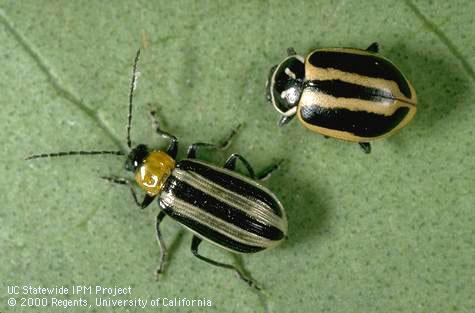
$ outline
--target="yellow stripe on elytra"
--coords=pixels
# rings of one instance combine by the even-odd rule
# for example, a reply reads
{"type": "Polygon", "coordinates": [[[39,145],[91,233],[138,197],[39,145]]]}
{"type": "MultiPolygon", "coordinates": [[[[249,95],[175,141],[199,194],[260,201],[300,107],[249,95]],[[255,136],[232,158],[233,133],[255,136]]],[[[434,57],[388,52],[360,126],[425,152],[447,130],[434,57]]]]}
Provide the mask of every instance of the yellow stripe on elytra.
{"type": "Polygon", "coordinates": [[[396,110],[402,106],[407,107],[411,106],[396,99],[390,102],[378,102],[353,98],[348,98],[336,97],[308,88],[303,91],[299,104],[299,107],[306,106],[312,106],[317,105],[326,108],[343,108],[352,111],[364,111],[387,116],[391,116],[396,110]]]}
{"type": "Polygon", "coordinates": [[[173,175],[178,179],[188,184],[194,188],[212,196],[213,197],[244,213],[255,220],[267,225],[271,225],[286,232],[287,225],[283,219],[273,213],[273,210],[266,203],[259,201],[249,199],[227,189],[205,178],[197,173],[175,169],[173,175]]]}
{"type": "MultiPolygon", "coordinates": [[[[167,192],[163,192],[160,196],[160,201],[172,208],[176,214],[193,220],[212,229],[217,232],[238,242],[249,245],[266,248],[276,245],[279,241],[274,241],[249,232],[244,229],[222,220],[200,208],[178,198],[172,194],[167,192]]],[[[207,238],[204,238],[215,244],[217,243],[207,238]]]]}
{"type": "Polygon", "coordinates": [[[410,122],[414,116],[416,112],[416,107],[410,107],[408,114],[404,118],[395,128],[390,131],[379,136],[373,137],[361,137],[349,132],[337,130],[329,128],[322,127],[308,123],[301,116],[301,110],[298,110],[297,113],[298,118],[305,127],[313,131],[321,134],[330,137],[353,142],[366,142],[384,138],[390,136],[397,131],[402,128],[410,122]]]}
{"type": "Polygon", "coordinates": [[[323,49],[318,49],[309,54],[305,59],[306,80],[317,80],[340,79],[350,83],[356,83],[361,85],[380,89],[382,85],[390,89],[397,99],[415,105],[417,104],[417,100],[414,88],[412,86],[408,80],[404,76],[404,78],[409,86],[411,93],[411,98],[407,98],[400,90],[396,82],[379,78],[374,78],[349,72],[346,72],[331,68],[317,68],[308,61],[311,55],[312,55],[316,52],[323,52],[327,51],[332,52],[339,52],[359,55],[372,56],[382,59],[393,65],[391,61],[380,55],[376,55],[365,50],[350,48],[325,48],[323,49]],[[349,76],[354,76],[353,78],[349,76]]]}
{"type": "MultiPolygon", "coordinates": [[[[396,98],[411,103],[415,104],[414,99],[407,98],[401,91],[398,85],[395,81],[379,78],[375,78],[357,74],[355,73],[347,72],[331,68],[320,68],[310,65],[306,65],[306,80],[340,80],[344,82],[350,83],[370,88],[378,89],[392,94],[396,98]]],[[[409,85],[409,82],[406,80],[409,85]]]]}

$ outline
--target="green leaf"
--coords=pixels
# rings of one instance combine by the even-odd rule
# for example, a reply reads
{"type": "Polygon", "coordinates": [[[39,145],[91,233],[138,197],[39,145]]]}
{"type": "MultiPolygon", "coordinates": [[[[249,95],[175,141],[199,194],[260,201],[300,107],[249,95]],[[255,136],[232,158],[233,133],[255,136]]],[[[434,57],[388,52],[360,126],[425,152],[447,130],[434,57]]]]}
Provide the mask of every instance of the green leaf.
{"type": "MultiPolygon", "coordinates": [[[[51,308],[53,299],[86,299],[93,308],[73,307],[74,312],[110,312],[114,308],[96,306],[95,299],[148,299],[148,305],[141,313],[163,310],[233,312],[467,312],[475,306],[473,295],[473,250],[475,149],[473,127],[475,120],[475,62],[474,1],[260,1],[0,1],[0,109],[2,153],[0,211],[0,311],[29,312],[35,308],[20,307],[21,295],[10,295],[6,286],[68,287],[70,295],[31,295],[48,299],[51,308]],[[156,204],[140,212],[126,189],[104,182],[99,176],[124,175],[123,158],[115,156],[71,157],[25,161],[27,155],[70,150],[118,150],[125,142],[128,94],[132,60],[138,47],[143,49],[132,127],[132,141],[163,147],[166,143],[155,135],[148,116],[149,104],[158,111],[163,128],[179,136],[182,158],[188,145],[196,141],[217,142],[239,123],[245,123],[227,153],[202,153],[203,160],[222,165],[228,153],[238,152],[246,157],[257,170],[285,158],[282,168],[265,183],[282,201],[289,217],[289,239],[281,247],[237,259],[210,244],[203,244],[202,254],[222,261],[240,263],[264,287],[265,293],[257,294],[228,271],[215,268],[193,257],[189,249],[192,236],[171,220],[165,219],[163,233],[171,251],[166,272],[157,283],[153,274],[160,254],[155,241],[156,204]],[[389,139],[375,142],[370,156],[362,153],[357,145],[325,138],[303,128],[296,119],[285,128],[277,128],[277,113],[265,101],[265,82],[270,67],[281,60],[290,46],[303,55],[318,47],[338,46],[364,48],[376,40],[380,45],[380,53],[398,65],[415,86],[419,99],[417,116],[408,127],[389,139]],[[132,295],[71,295],[74,285],[132,287],[132,295]],[[151,300],[159,298],[210,299],[213,307],[151,307],[151,300]],[[7,300],[12,297],[17,300],[16,308],[9,308],[7,300]]],[[[135,312],[139,309],[127,307],[118,311],[135,312]]]]}

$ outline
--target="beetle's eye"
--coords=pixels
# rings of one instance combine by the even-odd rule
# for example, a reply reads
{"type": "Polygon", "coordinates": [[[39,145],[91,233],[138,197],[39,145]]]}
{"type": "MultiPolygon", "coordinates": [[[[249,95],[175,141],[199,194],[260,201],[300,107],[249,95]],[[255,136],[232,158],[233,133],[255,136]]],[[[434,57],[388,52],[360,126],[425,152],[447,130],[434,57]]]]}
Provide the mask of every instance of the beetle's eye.
{"type": "Polygon", "coordinates": [[[128,158],[125,163],[125,169],[128,171],[133,171],[134,169],[133,163],[131,159],[129,158],[128,158]]]}

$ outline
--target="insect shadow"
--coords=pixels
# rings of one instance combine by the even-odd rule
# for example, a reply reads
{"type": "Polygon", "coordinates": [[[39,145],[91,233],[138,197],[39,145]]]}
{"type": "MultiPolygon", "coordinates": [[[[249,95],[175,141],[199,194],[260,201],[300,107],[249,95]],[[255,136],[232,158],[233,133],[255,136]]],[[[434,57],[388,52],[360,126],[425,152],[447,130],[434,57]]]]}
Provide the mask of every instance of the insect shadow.
{"type": "Polygon", "coordinates": [[[419,133],[419,137],[434,136],[434,134],[445,134],[454,126],[446,122],[452,113],[460,114],[460,111],[465,110],[464,106],[468,106],[467,94],[470,90],[470,86],[473,86],[469,76],[465,74],[456,58],[447,57],[447,54],[441,54],[429,47],[423,50],[414,50],[401,43],[387,46],[384,54],[391,58],[406,74],[413,85],[417,93],[418,101],[417,113],[414,119],[408,127],[389,139],[393,144],[399,145],[411,144],[404,133],[409,132],[419,133]]]}
{"type": "MultiPolygon", "coordinates": [[[[308,176],[298,175],[294,175],[290,169],[298,165],[290,160],[283,163],[282,170],[287,172],[281,180],[274,177],[266,183],[270,189],[281,195],[281,200],[287,212],[289,227],[289,232],[288,239],[283,247],[299,246],[309,241],[314,243],[318,238],[320,234],[326,230],[327,226],[328,216],[332,203],[328,200],[329,190],[315,179],[312,179],[308,176]],[[286,187],[291,186],[291,191],[286,187]]],[[[283,177],[276,174],[275,176],[283,177]]]]}

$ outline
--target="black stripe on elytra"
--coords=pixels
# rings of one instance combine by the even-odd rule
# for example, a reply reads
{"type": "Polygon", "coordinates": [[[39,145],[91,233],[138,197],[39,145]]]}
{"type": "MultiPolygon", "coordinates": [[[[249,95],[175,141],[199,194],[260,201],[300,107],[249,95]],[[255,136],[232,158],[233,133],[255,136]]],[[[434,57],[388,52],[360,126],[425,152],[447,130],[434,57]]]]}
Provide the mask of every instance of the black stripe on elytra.
{"type": "Polygon", "coordinates": [[[332,68],[343,71],[365,76],[395,81],[397,84],[400,90],[407,98],[411,98],[411,91],[407,81],[400,71],[389,61],[373,54],[369,55],[364,55],[339,51],[324,51],[316,51],[311,54],[308,60],[313,66],[321,68],[332,68]]]}
{"type": "Polygon", "coordinates": [[[280,205],[276,202],[274,198],[265,191],[243,180],[212,168],[203,164],[189,159],[178,161],[177,168],[194,172],[219,185],[224,188],[250,199],[262,202],[269,206],[277,216],[282,217],[283,215],[280,205]]]}
{"type": "Polygon", "coordinates": [[[171,218],[195,231],[203,237],[208,239],[220,245],[230,249],[237,252],[246,253],[252,253],[260,251],[265,249],[265,247],[261,247],[249,245],[238,242],[233,239],[214,230],[207,226],[200,223],[195,220],[183,216],[176,213],[173,208],[160,201],[160,206],[171,218]]]}
{"type": "Polygon", "coordinates": [[[388,92],[384,90],[346,82],[339,80],[313,80],[305,83],[305,85],[311,88],[323,93],[334,97],[353,98],[378,102],[390,103],[394,101],[395,98],[392,93],[388,92]]]}
{"type": "Polygon", "coordinates": [[[196,207],[220,219],[221,220],[234,225],[249,232],[257,235],[261,237],[276,241],[281,240],[284,236],[283,232],[276,227],[271,225],[267,225],[254,219],[244,212],[216,198],[212,195],[195,188],[185,182],[174,176],[170,176],[162,190],[171,194],[176,198],[191,204],[196,207]]]}
{"type": "Polygon", "coordinates": [[[387,133],[396,127],[402,121],[409,111],[408,107],[400,107],[390,116],[381,115],[364,111],[353,111],[341,108],[327,108],[316,105],[302,106],[300,112],[302,119],[309,124],[325,128],[348,132],[361,137],[368,138],[377,137],[387,133]]]}

